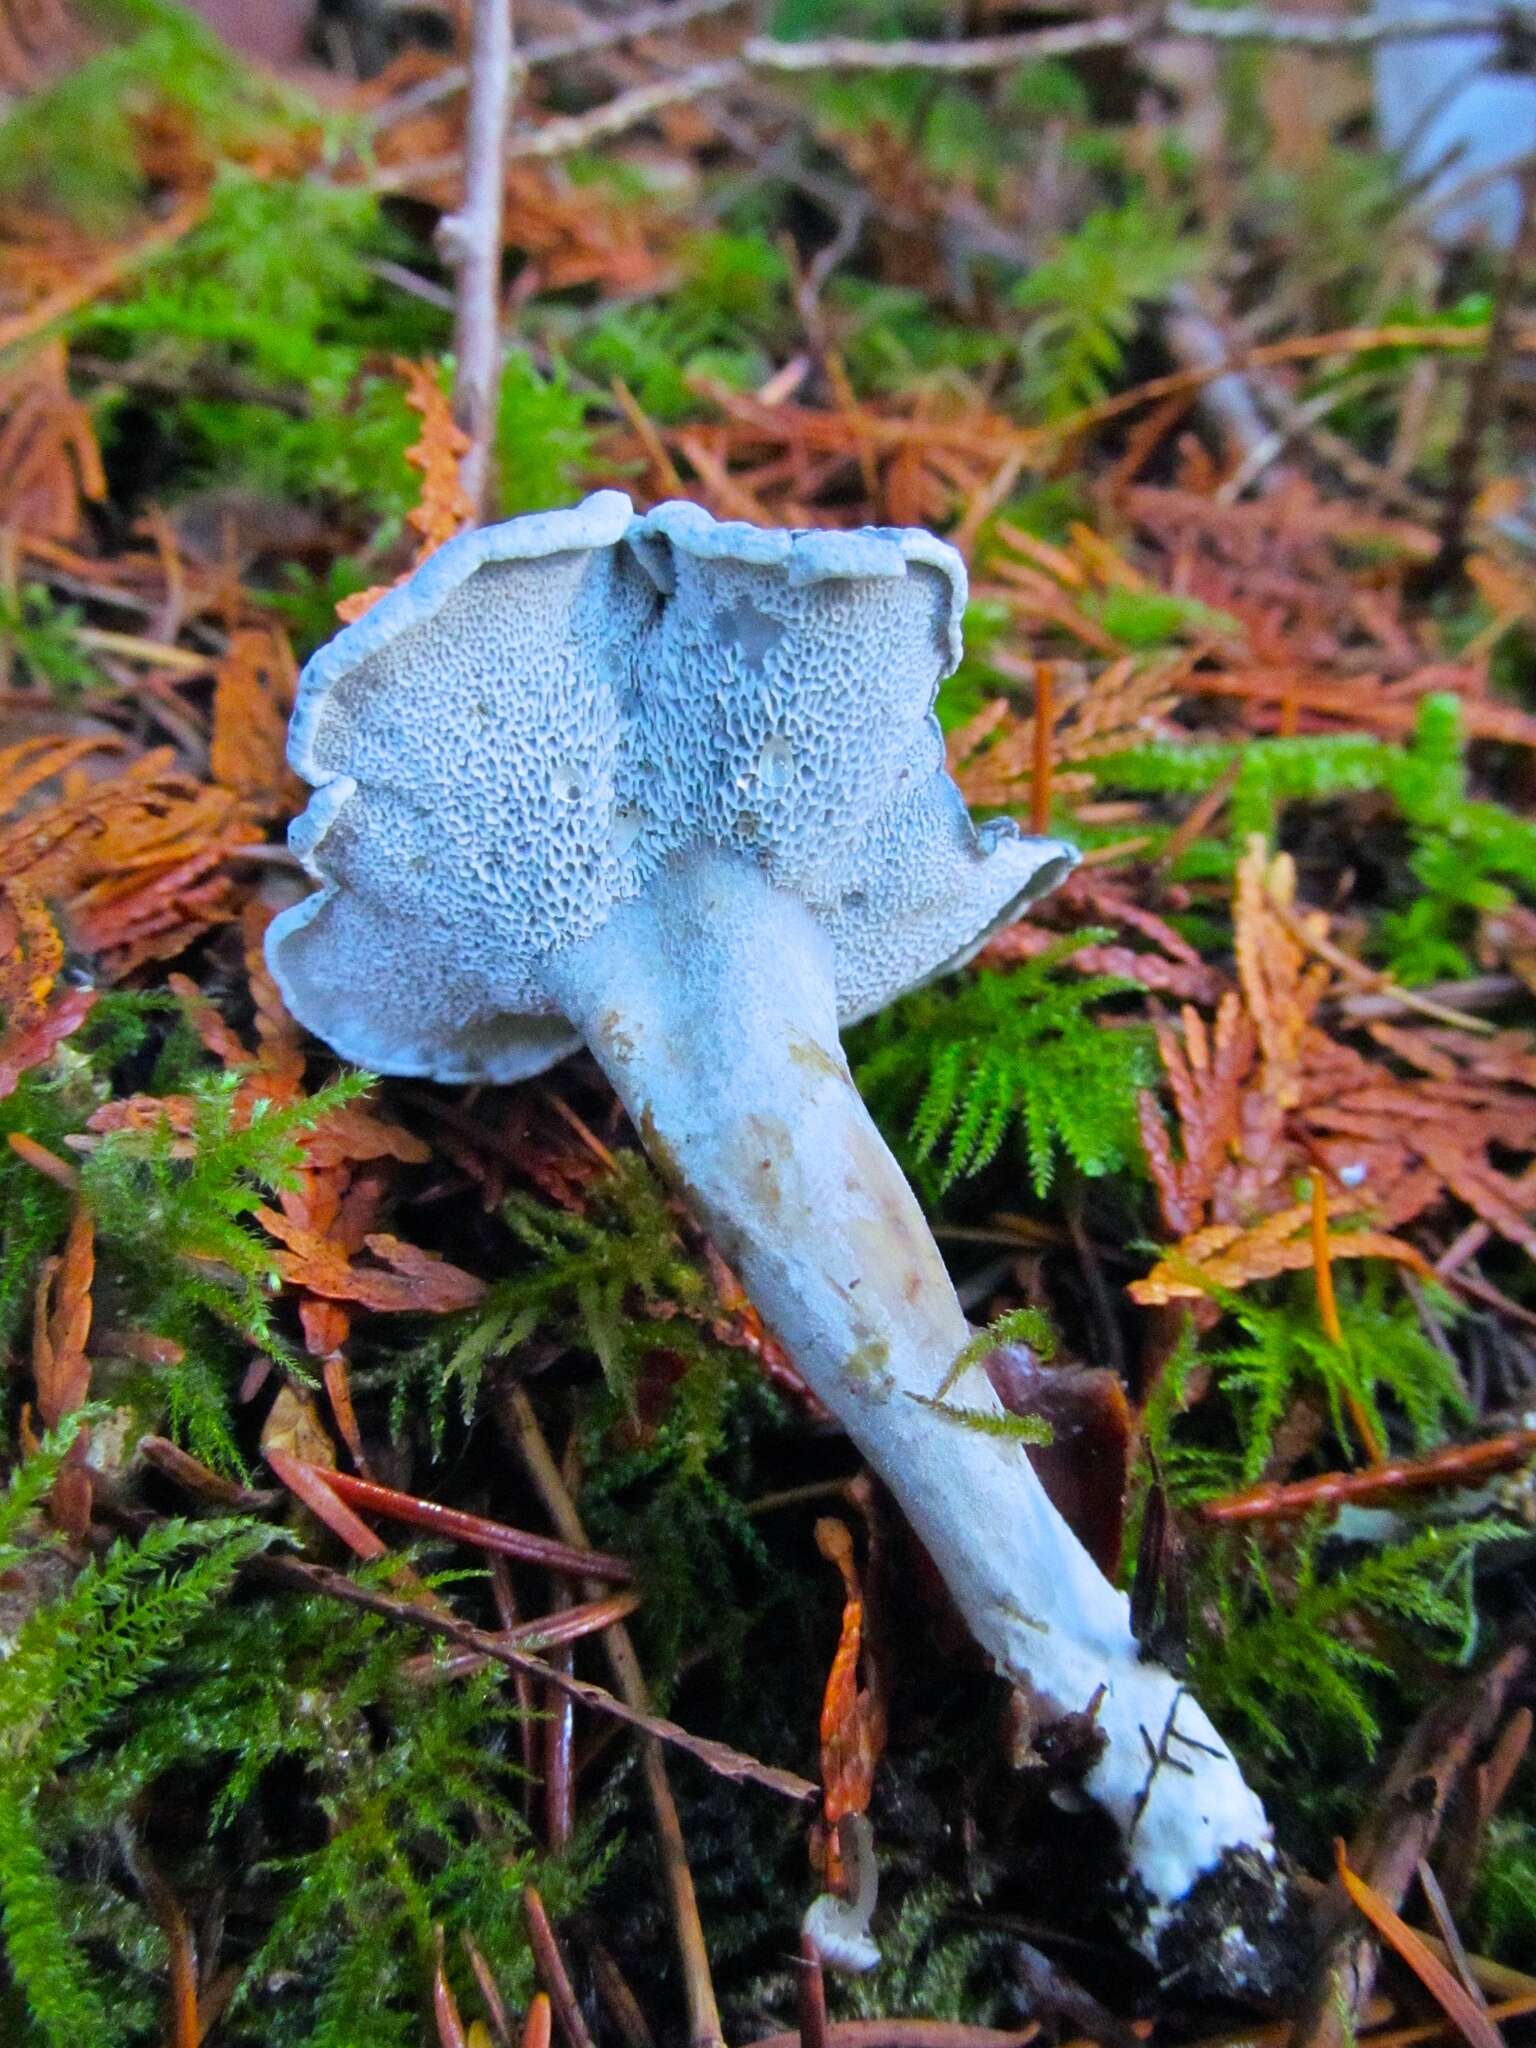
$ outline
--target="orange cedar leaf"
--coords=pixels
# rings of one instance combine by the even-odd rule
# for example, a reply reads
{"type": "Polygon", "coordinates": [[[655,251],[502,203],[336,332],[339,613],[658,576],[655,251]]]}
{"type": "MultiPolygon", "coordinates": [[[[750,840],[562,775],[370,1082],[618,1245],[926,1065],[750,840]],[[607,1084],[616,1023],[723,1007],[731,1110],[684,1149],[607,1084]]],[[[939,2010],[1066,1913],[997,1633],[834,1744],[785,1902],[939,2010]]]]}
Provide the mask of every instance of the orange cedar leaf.
{"type": "Polygon", "coordinates": [[[1180,1127],[1183,1157],[1176,1159],[1155,1097],[1145,1091],[1139,1099],[1140,1128],[1168,1227],[1186,1237],[1197,1230],[1215,1203],[1222,1174],[1240,1142],[1242,1097],[1253,1076],[1258,1047],[1253,1025],[1236,994],[1228,992],[1218,1005],[1213,1035],[1199,1012],[1187,1004],[1181,1012],[1182,1041],[1166,1016],[1154,1014],[1156,1039],[1180,1127]]]}
{"type": "Polygon", "coordinates": [[[174,972],[168,978],[168,987],[182,1002],[188,1019],[204,1047],[228,1069],[237,1070],[250,1064],[250,1054],[234,1032],[226,1023],[216,1007],[191,978],[174,972]]]}
{"type": "MultiPolygon", "coordinates": [[[[1165,1255],[1144,1278],[1131,1283],[1128,1291],[1139,1304],[1151,1306],[1182,1300],[1198,1300],[1220,1290],[1233,1290],[1286,1271],[1303,1271],[1315,1265],[1310,1203],[1284,1209],[1246,1230],[1236,1225],[1216,1224],[1189,1235],[1165,1255]]],[[[1378,1257],[1404,1264],[1425,1278],[1430,1270],[1421,1255],[1406,1240],[1384,1232],[1365,1230],[1329,1234],[1327,1248],[1330,1259],[1378,1257]]]]}
{"type": "Polygon", "coordinates": [[[58,903],[71,940],[82,950],[107,955],[98,965],[98,976],[115,979],[145,961],[179,951],[196,935],[233,913],[235,897],[223,867],[229,855],[261,834],[233,792],[197,782],[176,769],[168,749],[142,755],[111,776],[89,781],[65,773],[94,747],[40,751],[34,747],[0,754],[0,785],[12,799],[11,818],[0,827],[0,875],[58,903]],[[43,781],[65,774],[63,789],[47,807],[21,805],[43,781]]]}
{"type": "MultiPolygon", "coordinates": [[[[298,1310],[306,1349],[309,1354],[325,1361],[328,1374],[330,1358],[339,1356],[351,1333],[352,1319],[346,1308],[337,1302],[306,1296],[299,1301],[298,1310]]],[[[349,1449],[357,1451],[343,1427],[349,1449]]],[[[327,1377],[328,1392],[331,1383],[327,1377]]]]}
{"type": "Polygon", "coordinates": [[[11,1029],[35,1024],[43,1016],[64,957],[64,944],[44,903],[23,883],[12,881],[0,886],[0,1006],[11,1029]]]}
{"type": "Polygon", "coordinates": [[[0,377],[0,524],[51,539],[71,541],[81,532],[84,500],[99,502],[106,496],[106,477],[89,411],[69,391],[65,344],[56,338],[31,351],[17,368],[0,377]]]}
{"type": "Polygon", "coordinates": [[[298,784],[286,767],[286,729],[296,690],[296,668],[286,635],[275,628],[248,628],[235,631],[217,672],[213,702],[210,765],[214,779],[252,804],[260,812],[274,813],[292,808],[298,784]]]}
{"type": "Polygon", "coordinates": [[[124,743],[114,736],[83,738],[62,738],[56,735],[41,735],[0,750],[0,814],[10,813],[34,789],[96,753],[120,750],[124,743]]]}
{"type": "MultiPolygon", "coordinates": [[[[394,367],[406,382],[406,402],[422,419],[422,432],[405,457],[422,476],[421,496],[407,518],[419,538],[412,567],[418,565],[464,527],[474,522],[475,511],[460,482],[460,464],[470,439],[454,422],[450,402],[439,384],[435,366],[399,358],[394,367]]],[[[350,595],[337,605],[338,616],[348,624],[361,617],[392,585],[381,585],[350,595]]]]}
{"type": "Polygon", "coordinates": [[[339,1246],[316,1231],[297,1224],[279,1212],[264,1207],[256,1212],[258,1219],[287,1249],[278,1255],[276,1265],[285,1280],[327,1298],[353,1302],[376,1311],[448,1313],[477,1304],[484,1296],[486,1283],[433,1254],[384,1234],[369,1234],[365,1246],[388,1270],[354,1265],[339,1246]]]}
{"type": "Polygon", "coordinates": [[[430,1146],[403,1129],[356,1103],[343,1105],[326,1115],[307,1138],[306,1157],[316,1167],[346,1162],[359,1164],[389,1158],[405,1164],[425,1164],[431,1157],[430,1146]]]}
{"type": "Polygon", "coordinates": [[[92,1289],[95,1267],[93,1226],[87,1210],[77,1202],[63,1253],[46,1261],[36,1289],[33,1335],[33,1369],[39,1416],[50,1429],[83,1404],[89,1388],[91,1366],[85,1350],[92,1322],[92,1289]]]}
{"type": "Polygon", "coordinates": [[[1472,2048],[1504,2048],[1504,2043],[1486,2008],[1478,2003],[1449,1968],[1406,1923],[1385,1898],[1350,1868],[1342,1840],[1335,1840],[1335,1857],[1338,1876],[1349,1898],[1406,1965],[1413,1971],[1472,2048]]]}
{"type": "Polygon", "coordinates": [[[1319,1317],[1325,1335],[1333,1345],[1343,1346],[1344,1335],[1338,1311],[1332,1271],[1327,1192],[1321,1175],[1314,1175],[1311,1183],[1310,1204],[1310,1235],[1319,1317]]]}
{"type": "Polygon", "coordinates": [[[407,381],[407,402],[422,420],[422,434],[406,453],[423,477],[423,490],[417,506],[409,515],[409,522],[422,538],[417,560],[424,558],[474,520],[474,508],[460,481],[460,463],[469,446],[469,437],[454,423],[450,402],[439,383],[435,366],[399,359],[395,366],[407,381]]]}

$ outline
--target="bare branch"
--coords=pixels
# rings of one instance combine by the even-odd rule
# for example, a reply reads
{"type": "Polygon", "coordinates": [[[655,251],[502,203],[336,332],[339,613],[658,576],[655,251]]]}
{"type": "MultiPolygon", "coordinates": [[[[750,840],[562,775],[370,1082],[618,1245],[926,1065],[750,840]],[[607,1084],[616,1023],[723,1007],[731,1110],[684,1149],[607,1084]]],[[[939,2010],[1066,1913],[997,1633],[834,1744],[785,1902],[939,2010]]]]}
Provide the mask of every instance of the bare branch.
{"type": "Polygon", "coordinates": [[[455,275],[455,420],[470,440],[460,468],[464,491],[482,519],[486,512],[501,356],[499,326],[505,150],[515,76],[522,75],[513,52],[511,0],[473,0],[463,198],[459,212],[443,217],[437,232],[438,249],[455,275]]]}
{"type": "Polygon", "coordinates": [[[1358,50],[1390,42],[1450,39],[1479,34],[1502,36],[1517,28],[1531,29],[1536,17],[1529,7],[1490,7],[1480,13],[1433,6],[1395,20],[1366,15],[1343,18],[1242,7],[1219,11],[1171,0],[1170,4],[1037,30],[945,43],[912,40],[868,41],[840,36],[792,43],[756,36],[743,45],[743,58],[752,68],[776,71],[883,71],[918,69],[949,73],[981,72],[1095,49],[1125,46],[1157,37],[1298,47],[1326,51],[1358,50]]]}
{"type": "Polygon", "coordinates": [[[636,126],[670,107],[684,104],[741,83],[747,75],[746,66],[736,57],[696,65],[685,72],[625,91],[579,115],[557,118],[513,136],[507,153],[514,158],[545,158],[568,154],[636,126]]]}
{"type": "MultiPolygon", "coordinates": [[[[523,46],[518,54],[526,70],[605,50],[661,32],[673,32],[695,21],[723,13],[741,4],[741,0],[663,0],[622,17],[594,18],[563,34],[534,39],[523,46]]],[[[364,122],[366,133],[375,134],[461,93],[469,82],[469,66],[454,64],[435,72],[374,109],[364,122]]]]}
{"type": "MultiPolygon", "coordinates": [[[[557,118],[512,136],[508,153],[515,158],[549,158],[573,152],[637,126],[662,111],[738,87],[754,74],[873,73],[920,70],[953,75],[979,74],[1102,49],[1131,47],[1158,38],[1305,48],[1320,52],[1351,53],[1389,43],[1536,32],[1536,6],[1505,6],[1469,13],[1439,5],[1394,20],[1364,14],[1343,19],[1246,7],[1219,12],[1181,0],[1168,0],[1164,5],[1010,34],[948,42],[833,37],[792,42],[756,35],[745,40],[736,55],[708,61],[621,93],[580,115],[557,118]]],[[[529,47],[528,63],[581,53],[723,8],[726,0],[681,0],[677,7],[649,9],[625,23],[623,38],[609,22],[529,47]]],[[[396,167],[374,180],[376,190],[395,190],[451,173],[460,160],[454,155],[396,167]]],[[[448,93],[463,80],[446,72],[430,83],[448,93]]],[[[423,104],[419,93],[410,100],[409,112],[423,104]]]]}

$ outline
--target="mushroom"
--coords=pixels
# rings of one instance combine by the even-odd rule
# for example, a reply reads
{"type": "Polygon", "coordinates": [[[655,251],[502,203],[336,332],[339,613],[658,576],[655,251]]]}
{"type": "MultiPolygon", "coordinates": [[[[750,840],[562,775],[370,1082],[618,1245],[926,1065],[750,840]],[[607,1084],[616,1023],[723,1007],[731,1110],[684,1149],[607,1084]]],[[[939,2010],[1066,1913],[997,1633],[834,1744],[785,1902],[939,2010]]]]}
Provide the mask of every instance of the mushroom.
{"type": "Polygon", "coordinates": [[[1228,1980],[1263,1974],[1249,1938],[1280,1896],[1267,1820],[1226,1746],[1182,1684],[1139,1656],[1125,1597],[1103,1577],[1046,1498],[1020,1443],[955,1420],[955,1407],[1003,1414],[980,1362],[967,1368],[954,1405],[933,1400],[972,1334],[916,1200],[855,1092],[838,1029],[954,966],[1073,868],[1073,849],[998,821],[975,828],[946,769],[933,697],[958,660],[966,570],[953,549],[918,530],[768,532],[671,502],[637,518],[622,493],[600,491],[579,506],[469,532],[450,542],[309,662],[291,724],[290,761],[317,792],[290,837],[321,889],[270,927],[268,960],[292,1013],[348,1058],[377,1071],[457,1082],[520,1080],[586,1043],[612,1082],[649,1153],[721,1246],[805,1377],[895,1496],[985,1649],[1043,1717],[1094,1710],[1085,1790],[1116,1822],[1125,1848],[1128,1910],[1143,1948],[1168,1960],[1174,1928],[1244,1926],[1228,1980]]]}

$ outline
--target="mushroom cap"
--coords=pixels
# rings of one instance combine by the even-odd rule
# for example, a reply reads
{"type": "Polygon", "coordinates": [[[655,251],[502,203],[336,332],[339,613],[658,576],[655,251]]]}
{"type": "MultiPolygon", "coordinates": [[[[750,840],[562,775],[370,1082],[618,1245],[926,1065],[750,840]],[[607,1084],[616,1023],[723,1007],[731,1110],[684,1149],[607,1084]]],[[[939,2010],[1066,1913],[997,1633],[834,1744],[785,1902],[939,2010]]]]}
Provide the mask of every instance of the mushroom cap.
{"type": "Polygon", "coordinates": [[[967,576],[956,551],[911,529],[788,532],[718,521],[690,502],[669,502],[638,518],[622,492],[599,491],[573,509],[536,514],[459,535],[318,652],[302,672],[288,758],[316,792],[289,841],[322,889],[272,923],[267,957],[291,1011],[347,1057],[378,1071],[460,1081],[518,1079],[545,1069],[579,1043],[545,989],[547,960],[598,930],[615,905],[638,897],[659,867],[699,845],[736,851],[801,900],[833,941],[840,1018],[848,1023],[957,963],[1070,870],[1077,856],[1061,841],[1025,838],[1006,820],[975,829],[946,767],[933,698],[958,661],[967,576]]]}

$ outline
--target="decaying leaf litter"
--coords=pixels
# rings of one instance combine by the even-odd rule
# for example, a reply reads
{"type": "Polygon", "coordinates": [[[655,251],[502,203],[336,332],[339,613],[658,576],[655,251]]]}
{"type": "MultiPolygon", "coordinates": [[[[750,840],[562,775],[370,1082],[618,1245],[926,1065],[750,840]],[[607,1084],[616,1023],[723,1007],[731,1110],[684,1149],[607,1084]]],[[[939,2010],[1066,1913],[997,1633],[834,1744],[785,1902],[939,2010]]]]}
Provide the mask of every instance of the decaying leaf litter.
{"type": "Polygon", "coordinates": [[[353,20],[264,72],[160,4],[9,4],[0,15],[4,780],[3,1321],[8,1357],[0,1800],[5,2023],[21,2039],[272,2041],[759,2040],[1163,2039],[1488,2038],[1536,1995],[1527,1662],[1536,845],[1529,820],[1528,282],[1514,253],[1435,245],[1427,208],[1366,145],[1354,24],[1170,11],[1161,24],[805,12],[763,27],[722,6],[519,16],[511,54],[484,9],[353,20]],[[1120,1556],[1143,1644],[1178,1669],[1233,1743],[1318,1911],[1320,1948],[1262,2014],[1211,2002],[1200,1960],[1156,1983],[1120,1940],[1116,1859],[1077,1794],[1093,1721],[1042,1726],[983,1669],[925,1560],[582,1060],[514,1089],[452,1090],[345,1074],[286,1017],[261,955],[264,926],[303,889],[281,835],[301,796],[282,754],[299,659],[468,520],[558,505],[610,484],[767,525],[926,524],[968,555],[967,663],[940,696],[953,770],[978,813],[1006,811],[1085,848],[1078,876],[967,970],[857,1029],[854,1071],[925,1200],[1007,1407],[1053,1432],[1031,1455],[1095,1556],[1120,1556]],[[823,1885],[862,1887],[865,1814],[881,1879],[868,1977],[797,1960],[800,1915],[823,1885]]]}

